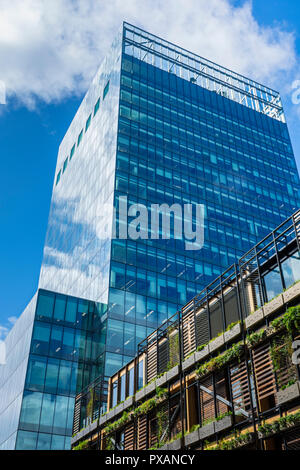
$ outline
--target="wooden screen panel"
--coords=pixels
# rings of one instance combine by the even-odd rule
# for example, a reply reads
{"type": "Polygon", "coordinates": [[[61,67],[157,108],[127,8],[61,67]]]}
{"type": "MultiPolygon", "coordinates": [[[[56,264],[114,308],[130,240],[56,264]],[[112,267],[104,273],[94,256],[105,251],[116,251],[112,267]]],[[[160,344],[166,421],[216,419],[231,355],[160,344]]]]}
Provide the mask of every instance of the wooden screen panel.
{"type": "Polygon", "coordinates": [[[148,347],[147,356],[147,383],[151,381],[157,374],[157,344],[155,340],[155,343],[148,347]]]}
{"type": "Polygon", "coordinates": [[[125,427],[124,432],[124,450],[134,450],[134,423],[130,423],[125,427]]]}
{"type": "Polygon", "coordinates": [[[243,409],[246,411],[251,408],[251,400],[249,387],[247,373],[247,369],[246,362],[244,361],[231,366],[230,370],[231,386],[232,399],[235,406],[235,410],[237,413],[239,409],[243,409]]]}
{"type": "Polygon", "coordinates": [[[196,331],[195,333],[196,337],[196,345],[199,346],[203,344],[205,344],[210,340],[210,336],[208,318],[207,310],[202,310],[202,311],[196,313],[195,325],[196,331]]]}
{"type": "Polygon", "coordinates": [[[300,450],[300,428],[298,427],[293,429],[292,430],[285,433],[286,449],[289,450],[300,450]]]}
{"type": "Polygon", "coordinates": [[[158,362],[159,366],[158,371],[159,374],[166,371],[167,370],[169,353],[169,346],[168,341],[167,339],[163,339],[159,344],[158,351],[158,362]]]}
{"type": "MultiPolygon", "coordinates": [[[[210,394],[200,389],[199,391],[200,395],[200,405],[201,421],[204,422],[205,420],[215,418],[215,414],[214,399],[213,395],[210,394]]],[[[202,385],[208,389],[212,391],[213,391],[213,387],[212,376],[210,376],[200,381],[200,385],[202,385]]]]}
{"type": "Polygon", "coordinates": [[[80,397],[76,400],[74,409],[73,428],[73,434],[75,434],[79,432],[80,428],[80,423],[81,405],[81,397],[80,397]]]}
{"type": "Polygon", "coordinates": [[[195,328],[194,315],[194,310],[184,317],[183,322],[182,328],[183,338],[183,354],[184,358],[186,358],[190,352],[194,351],[196,348],[195,328]]]}
{"type": "Polygon", "coordinates": [[[147,448],[147,415],[143,415],[138,418],[137,423],[137,450],[146,450],[147,448]]]}
{"type": "MultiPolygon", "coordinates": [[[[225,378],[224,371],[220,371],[215,374],[215,385],[216,395],[217,395],[227,400],[229,399],[228,394],[227,379],[225,378]]],[[[220,415],[225,413],[229,411],[229,409],[228,405],[217,399],[217,414],[220,415]]]]}
{"type": "Polygon", "coordinates": [[[176,435],[182,431],[182,425],[180,409],[179,402],[179,395],[171,399],[170,408],[170,435],[171,439],[175,437],[176,435]]]}
{"type": "Polygon", "coordinates": [[[158,441],[158,427],[157,418],[155,417],[151,417],[153,418],[149,419],[149,446],[150,448],[155,446],[158,441]]]}
{"type": "Polygon", "coordinates": [[[280,389],[283,385],[287,385],[289,381],[293,380],[297,380],[297,370],[295,366],[292,362],[292,355],[293,351],[292,346],[292,338],[287,334],[275,336],[272,342],[272,350],[275,357],[277,358],[276,363],[276,372],[275,372],[277,383],[280,389]]]}
{"type": "Polygon", "coordinates": [[[270,348],[269,344],[265,344],[252,351],[253,356],[254,370],[255,380],[260,411],[264,411],[272,406],[274,403],[270,402],[270,400],[275,400],[276,387],[272,361],[270,354],[270,348]]]}

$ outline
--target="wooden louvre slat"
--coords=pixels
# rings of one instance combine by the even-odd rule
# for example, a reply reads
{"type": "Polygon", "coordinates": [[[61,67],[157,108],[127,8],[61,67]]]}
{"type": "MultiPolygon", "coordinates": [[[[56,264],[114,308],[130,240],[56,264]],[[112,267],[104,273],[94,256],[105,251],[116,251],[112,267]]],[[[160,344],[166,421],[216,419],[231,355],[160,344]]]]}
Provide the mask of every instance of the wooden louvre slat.
{"type": "MultiPolygon", "coordinates": [[[[215,416],[214,399],[212,395],[200,389],[199,394],[200,392],[200,410],[201,414],[202,422],[208,419],[214,418],[215,416]]],[[[212,391],[213,391],[212,375],[203,380],[201,380],[200,385],[202,385],[208,389],[212,391]]]]}
{"type": "Polygon", "coordinates": [[[73,434],[75,434],[79,432],[80,428],[80,419],[81,403],[80,399],[76,401],[74,409],[73,428],[73,434]]]}
{"type": "Polygon", "coordinates": [[[147,416],[143,415],[138,418],[137,425],[137,450],[146,450],[147,448],[147,416]]]}
{"type": "Polygon", "coordinates": [[[157,374],[157,344],[155,341],[155,343],[151,345],[148,349],[147,354],[147,382],[151,381],[157,374]]]}
{"type": "Polygon", "coordinates": [[[133,423],[129,423],[126,427],[124,431],[124,450],[134,450],[134,425],[133,423]]]}
{"type": "Polygon", "coordinates": [[[183,351],[184,359],[191,352],[195,350],[196,348],[195,331],[194,312],[192,312],[187,315],[184,318],[182,329],[183,329],[183,351]]]}
{"type": "Polygon", "coordinates": [[[275,378],[274,374],[272,361],[270,355],[270,349],[269,344],[264,344],[258,348],[253,351],[253,358],[255,379],[257,391],[258,399],[262,400],[275,394],[276,390],[275,378]]]}
{"type": "Polygon", "coordinates": [[[195,326],[196,330],[195,334],[196,338],[196,345],[199,346],[208,342],[210,338],[209,326],[207,312],[206,310],[202,310],[201,312],[197,312],[195,319],[195,326]]]}
{"type": "MultiPolygon", "coordinates": [[[[215,374],[215,383],[216,395],[218,395],[222,397],[223,398],[228,400],[228,394],[227,390],[228,390],[227,384],[227,380],[226,380],[224,375],[224,371],[221,371],[215,374]]],[[[217,400],[217,409],[218,415],[224,414],[228,411],[228,407],[226,404],[219,400],[217,400]]]]}
{"type": "Polygon", "coordinates": [[[234,409],[238,410],[239,407],[245,410],[249,409],[251,405],[250,394],[247,375],[247,369],[246,364],[243,360],[243,362],[237,364],[231,367],[230,370],[231,386],[233,403],[238,406],[234,409]]]}

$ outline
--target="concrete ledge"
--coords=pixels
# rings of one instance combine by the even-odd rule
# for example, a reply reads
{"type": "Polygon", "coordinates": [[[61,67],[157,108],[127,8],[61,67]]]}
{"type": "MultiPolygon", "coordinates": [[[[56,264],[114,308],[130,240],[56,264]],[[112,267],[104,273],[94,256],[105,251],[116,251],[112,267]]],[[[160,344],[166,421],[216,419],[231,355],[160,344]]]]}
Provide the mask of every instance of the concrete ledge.
{"type": "Polygon", "coordinates": [[[224,341],[227,342],[231,341],[239,335],[240,335],[241,331],[241,324],[239,323],[232,328],[224,333],[224,341]]]}
{"type": "Polygon", "coordinates": [[[181,438],[180,438],[168,444],[168,450],[173,451],[182,449],[181,448],[181,438]]]}
{"type": "Polygon", "coordinates": [[[108,420],[112,419],[115,415],[115,408],[114,408],[110,410],[109,410],[107,414],[106,413],[107,420],[108,420]]]}
{"type": "Polygon", "coordinates": [[[199,441],[200,439],[199,429],[198,429],[194,431],[190,433],[189,433],[184,436],[185,444],[187,446],[194,444],[194,443],[199,441]]]}
{"type": "Polygon", "coordinates": [[[297,282],[297,283],[286,290],[283,294],[283,298],[284,302],[288,302],[299,296],[300,296],[300,282],[297,282]]]}
{"type": "Polygon", "coordinates": [[[147,385],[144,389],[145,391],[145,395],[147,395],[153,392],[154,390],[155,392],[156,386],[156,382],[154,379],[152,382],[147,385]]]}
{"type": "Polygon", "coordinates": [[[123,412],[124,408],[124,403],[122,403],[120,404],[114,408],[115,412],[115,416],[123,412]]]}
{"type": "Polygon", "coordinates": [[[128,398],[127,398],[124,403],[124,410],[125,410],[131,406],[133,405],[133,398],[132,396],[128,398]]]}
{"type": "Polygon", "coordinates": [[[299,382],[296,382],[296,383],[283,390],[278,391],[277,394],[277,401],[279,405],[281,405],[297,398],[300,396],[300,386],[299,382]]]}
{"type": "Polygon", "coordinates": [[[197,362],[203,359],[207,356],[209,355],[209,348],[207,344],[201,351],[196,351],[195,354],[195,361],[197,362]]]}
{"type": "Polygon", "coordinates": [[[167,372],[167,379],[168,381],[173,379],[174,378],[179,375],[179,366],[177,365],[167,372]]]}
{"type": "Polygon", "coordinates": [[[266,317],[270,315],[278,309],[283,306],[284,302],[283,300],[283,296],[281,294],[275,298],[265,305],[264,304],[263,310],[265,318],[266,317]]]}
{"type": "Polygon", "coordinates": [[[195,353],[193,354],[182,363],[182,370],[186,370],[187,369],[193,365],[194,365],[195,361],[196,361],[195,358],[195,353]]]}
{"type": "Polygon", "coordinates": [[[142,388],[142,389],[136,392],[135,396],[135,400],[138,401],[142,399],[143,397],[144,399],[145,393],[145,388],[142,388]]]}
{"type": "Polygon", "coordinates": [[[199,429],[199,436],[201,440],[205,439],[210,436],[214,434],[215,434],[215,422],[212,422],[200,428],[199,429]]]}
{"type": "Polygon", "coordinates": [[[264,315],[262,307],[245,318],[245,324],[247,329],[251,327],[262,320],[263,320],[264,315]]]}
{"type": "Polygon", "coordinates": [[[232,426],[232,417],[233,416],[229,415],[227,416],[226,416],[222,419],[218,421],[215,422],[215,432],[220,432],[229,428],[232,426]]]}
{"type": "Polygon", "coordinates": [[[180,450],[182,446],[181,445],[181,438],[179,438],[172,442],[166,444],[159,449],[160,450],[167,450],[171,451],[180,450]]]}
{"type": "Polygon", "coordinates": [[[99,421],[99,425],[100,427],[104,425],[107,421],[108,420],[107,415],[107,414],[100,416],[99,421]]]}
{"type": "Polygon", "coordinates": [[[167,381],[167,373],[164,373],[162,376],[157,379],[156,380],[156,386],[159,387],[164,386],[167,381]]]}
{"type": "Polygon", "coordinates": [[[214,339],[215,340],[210,341],[208,345],[209,349],[210,354],[211,353],[218,349],[224,345],[224,334],[221,334],[221,335],[214,339]]]}

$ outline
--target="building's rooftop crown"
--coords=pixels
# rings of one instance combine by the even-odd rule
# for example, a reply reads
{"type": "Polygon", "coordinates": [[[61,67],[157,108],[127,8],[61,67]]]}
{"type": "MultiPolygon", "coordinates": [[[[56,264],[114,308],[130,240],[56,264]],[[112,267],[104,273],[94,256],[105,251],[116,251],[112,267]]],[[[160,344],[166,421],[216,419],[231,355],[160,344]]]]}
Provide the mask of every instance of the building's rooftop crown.
{"type": "Polygon", "coordinates": [[[276,91],[270,88],[201,57],[169,42],[128,23],[124,22],[124,45],[126,54],[131,55],[139,59],[192,82],[232,100],[277,120],[285,122],[285,119],[281,102],[280,94],[276,91]]]}

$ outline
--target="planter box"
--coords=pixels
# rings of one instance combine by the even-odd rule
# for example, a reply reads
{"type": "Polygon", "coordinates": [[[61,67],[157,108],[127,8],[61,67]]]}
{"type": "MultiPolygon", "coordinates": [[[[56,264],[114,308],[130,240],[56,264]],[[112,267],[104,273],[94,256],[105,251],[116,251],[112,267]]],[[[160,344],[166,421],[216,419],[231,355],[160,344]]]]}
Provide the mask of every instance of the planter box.
{"type": "Polygon", "coordinates": [[[185,370],[192,366],[195,362],[195,354],[196,353],[192,354],[189,358],[184,361],[182,365],[182,369],[185,370]]]}
{"type": "Polygon", "coordinates": [[[147,385],[144,389],[145,393],[145,395],[147,395],[153,392],[154,390],[155,392],[156,386],[156,382],[155,380],[153,381],[147,385]]]}
{"type": "Polygon", "coordinates": [[[185,438],[185,445],[187,446],[191,445],[200,440],[199,429],[197,429],[197,430],[185,435],[184,440],[185,438]]]}
{"type": "Polygon", "coordinates": [[[197,362],[203,359],[207,356],[209,355],[209,348],[207,344],[201,351],[196,351],[195,354],[195,361],[197,362]]]}
{"type": "Polygon", "coordinates": [[[227,416],[220,420],[215,422],[215,432],[220,432],[231,427],[232,425],[232,416],[227,416]]]}
{"type": "Polygon", "coordinates": [[[168,381],[173,379],[174,378],[179,375],[179,366],[177,365],[167,372],[167,379],[168,381]]]}
{"type": "Polygon", "coordinates": [[[115,415],[115,409],[110,409],[112,410],[108,411],[107,416],[106,414],[107,420],[108,420],[112,419],[115,415]]]}
{"type": "Polygon", "coordinates": [[[124,408],[124,403],[119,404],[118,406],[116,406],[114,410],[115,410],[115,416],[123,412],[124,408]]]}
{"type": "Polygon", "coordinates": [[[126,399],[123,405],[124,405],[124,410],[133,405],[133,397],[130,397],[126,399]]]}
{"type": "Polygon", "coordinates": [[[181,448],[181,438],[180,438],[168,444],[168,450],[171,451],[180,450],[181,448]]]}
{"type": "Polygon", "coordinates": [[[294,399],[298,398],[300,395],[300,391],[299,382],[296,382],[296,383],[283,390],[278,391],[277,394],[277,400],[279,405],[281,405],[294,399]]]}
{"type": "Polygon", "coordinates": [[[99,426],[101,427],[107,422],[108,418],[107,419],[107,414],[106,414],[102,416],[100,416],[99,421],[99,426]]]}
{"type": "Polygon", "coordinates": [[[97,419],[89,425],[87,431],[88,429],[88,433],[90,433],[96,430],[98,426],[98,419],[97,419]]]}
{"type": "Polygon", "coordinates": [[[142,388],[142,389],[136,392],[135,396],[135,400],[138,401],[142,399],[145,395],[145,388],[142,388]]]}
{"type": "Polygon", "coordinates": [[[167,444],[163,445],[163,446],[158,449],[160,450],[169,450],[169,444],[167,444]]]}
{"type": "Polygon", "coordinates": [[[232,340],[238,336],[241,332],[241,324],[239,323],[232,328],[224,333],[224,338],[225,342],[228,342],[232,340]]]}
{"type": "Polygon", "coordinates": [[[300,295],[300,282],[297,283],[286,290],[283,294],[284,303],[292,300],[300,295]]]}
{"type": "Polygon", "coordinates": [[[281,294],[275,298],[268,303],[263,308],[264,315],[265,317],[272,314],[275,311],[282,306],[283,306],[283,297],[281,294]]]}
{"type": "Polygon", "coordinates": [[[210,436],[214,434],[215,434],[215,422],[212,422],[200,428],[199,429],[199,436],[201,440],[205,439],[210,436]]]}
{"type": "Polygon", "coordinates": [[[245,324],[247,329],[251,327],[255,324],[259,322],[263,319],[263,310],[264,309],[260,308],[253,313],[248,316],[245,320],[245,324]]]}
{"type": "Polygon", "coordinates": [[[164,373],[164,375],[157,379],[156,382],[156,386],[159,387],[163,386],[167,381],[167,373],[164,373]]]}
{"type": "Polygon", "coordinates": [[[209,352],[211,353],[218,349],[224,345],[224,335],[222,334],[215,339],[210,342],[209,342],[208,346],[209,348],[209,352]]]}

